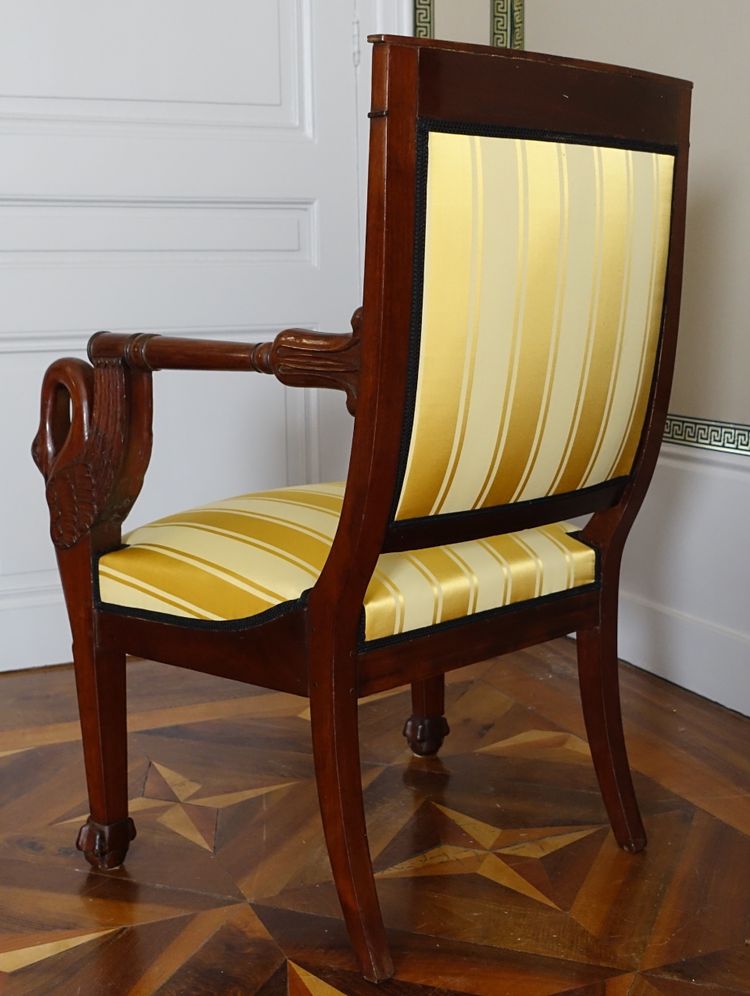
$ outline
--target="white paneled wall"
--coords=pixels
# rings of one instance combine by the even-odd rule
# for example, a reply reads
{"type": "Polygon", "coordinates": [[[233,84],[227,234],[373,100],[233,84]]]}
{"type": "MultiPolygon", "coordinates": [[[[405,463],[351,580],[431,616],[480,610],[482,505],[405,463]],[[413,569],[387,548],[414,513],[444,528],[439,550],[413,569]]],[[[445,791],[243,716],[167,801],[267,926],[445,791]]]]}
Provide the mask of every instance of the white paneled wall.
{"type": "MultiPolygon", "coordinates": [[[[118,2],[108,0],[6,0],[0,34],[0,395],[0,670],[70,659],[69,640],[49,537],[42,479],[30,461],[29,446],[36,428],[39,388],[44,368],[59,355],[82,355],[88,335],[99,328],[158,331],[259,341],[292,324],[343,331],[359,298],[356,103],[352,32],[354,0],[173,0],[118,2]]],[[[315,478],[320,474],[316,394],[289,390],[261,375],[159,373],[155,378],[155,451],[144,492],[133,513],[132,524],[192,503],[246,490],[315,478]]],[[[344,466],[349,424],[342,414],[338,421],[340,441],[333,462],[344,466]]]]}

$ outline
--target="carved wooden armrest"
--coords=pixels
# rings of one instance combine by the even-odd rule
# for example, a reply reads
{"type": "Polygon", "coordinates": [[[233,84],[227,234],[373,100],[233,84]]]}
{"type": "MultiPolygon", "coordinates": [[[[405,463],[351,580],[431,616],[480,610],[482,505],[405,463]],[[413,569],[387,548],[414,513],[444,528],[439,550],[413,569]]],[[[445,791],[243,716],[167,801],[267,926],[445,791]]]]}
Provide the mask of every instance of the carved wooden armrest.
{"type": "Polygon", "coordinates": [[[279,333],[273,341],[254,344],[169,337],[146,333],[133,335],[104,332],[96,334],[89,342],[89,356],[93,363],[105,360],[122,361],[128,368],[152,372],[161,369],[254,371],[274,375],[284,384],[292,386],[332,388],[346,391],[347,409],[354,415],[356,407],[360,361],[360,339],[362,311],[359,307],[351,318],[352,332],[344,334],[321,333],[302,329],[287,329],[279,333]]]}
{"type": "Polygon", "coordinates": [[[85,535],[103,526],[100,547],[114,546],[119,543],[120,526],[140,492],[150,457],[152,440],[152,404],[151,379],[148,373],[128,369],[120,360],[99,358],[92,367],[80,359],[57,360],[46,372],[42,388],[40,427],[32,445],[32,456],[45,479],[53,542],[60,550],[72,547],[85,535]]]}
{"type": "Polygon", "coordinates": [[[280,332],[272,342],[250,344],[174,338],[148,334],[97,333],[89,342],[90,365],[79,359],[62,359],[52,364],[45,375],[42,390],[40,426],[32,447],[33,458],[45,478],[53,542],[60,551],[74,546],[85,536],[93,536],[96,549],[112,548],[120,542],[120,526],[140,492],[152,449],[152,371],[162,369],[253,370],[275,375],[282,383],[292,386],[330,387],[346,391],[348,411],[354,414],[357,397],[360,350],[361,308],[352,317],[352,333],[334,335],[293,328],[280,332]]]}

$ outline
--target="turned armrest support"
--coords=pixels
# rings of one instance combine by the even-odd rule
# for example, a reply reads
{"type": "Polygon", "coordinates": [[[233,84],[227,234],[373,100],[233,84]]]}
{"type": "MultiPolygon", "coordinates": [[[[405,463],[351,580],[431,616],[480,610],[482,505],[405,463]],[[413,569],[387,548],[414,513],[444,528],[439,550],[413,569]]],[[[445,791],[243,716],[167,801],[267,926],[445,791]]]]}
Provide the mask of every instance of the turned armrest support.
{"type": "Polygon", "coordinates": [[[330,334],[301,329],[287,329],[279,333],[273,341],[249,344],[245,343],[169,337],[149,333],[129,334],[101,332],[91,338],[87,353],[94,366],[105,361],[118,361],[131,369],[151,372],[165,369],[198,370],[250,371],[271,374],[288,386],[321,387],[346,391],[348,409],[353,415],[356,406],[360,358],[361,309],[357,309],[352,318],[352,333],[330,334]]]}

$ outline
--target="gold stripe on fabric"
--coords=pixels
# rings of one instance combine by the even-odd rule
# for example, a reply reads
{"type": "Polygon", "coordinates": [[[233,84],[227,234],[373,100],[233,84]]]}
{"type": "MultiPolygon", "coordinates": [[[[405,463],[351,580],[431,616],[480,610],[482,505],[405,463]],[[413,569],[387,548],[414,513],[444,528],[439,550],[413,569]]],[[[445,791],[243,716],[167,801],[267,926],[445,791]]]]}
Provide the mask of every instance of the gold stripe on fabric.
{"type": "Polygon", "coordinates": [[[237,520],[232,513],[201,512],[197,511],[191,514],[191,519],[182,521],[178,518],[168,521],[170,525],[187,529],[196,529],[268,551],[300,567],[319,573],[330,551],[331,538],[298,526],[292,522],[273,521],[268,518],[248,513],[246,519],[239,519],[239,525],[245,528],[228,528],[237,520]],[[254,523],[256,527],[254,531],[249,531],[254,523]]]}
{"type": "Polygon", "coordinates": [[[509,534],[501,536],[488,538],[485,542],[501,556],[509,565],[509,583],[507,604],[534,598],[536,594],[538,582],[538,570],[536,560],[529,556],[528,548],[518,539],[518,534],[509,534]]]}
{"type": "Polygon", "coordinates": [[[436,622],[459,618],[469,614],[471,590],[470,578],[462,567],[457,564],[441,546],[421,550],[414,555],[437,585],[439,594],[436,607],[436,622]]]}
{"type": "Polygon", "coordinates": [[[235,570],[219,558],[215,560],[207,559],[190,550],[184,552],[173,546],[169,547],[153,543],[146,543],[132,549],[134,554],[147,553],[158,554],[165,558],[176,561],[209,574],[223,583],[232,585],[256,597],[268,600],[272,603],[283,600],[283,591],[270,587],[271,578],[263,577],[269,583],[265,584],[247,574],[235,570]]]}
{"type": "Polygon", "coordinates": [[[482,505],[497,505],[510,501],[521,483],[538,433],[545,402],[545,389],[549,382],[550,364],[554,363],[556,339],[559,328],[555,317],[558,311],[564,249],[561,197],[562,175],[558,148],[555,143],[528,141],[526,145],[527,175],[528,233],[527,268],[518,372],[507,417],[506,435],[500,459],[489,487],[481,499],[482,505]]]}
{"type": "Polygon", "coordinates": [[[446,556],[455,563],[463,573],[467,581],[468,589],[468,604],[466,610],[466,614],[472,614],[477,611],[477,606],[479,591],[479,580],[475,571],[469,563],[458,554],[457,547],[446,546],[442,548],[446,556]]]}
{"type": "Polygon", "coordinates": [[[260,585],[250,586],[246,580],[225,569],[218,569],[214,564],[201,562],[199,558],[188,558],[177,554],[173,551],[140,546],[128,548],[103,557],[100,562],[105,569],[116,569],[119,574],[141,584],[145,584],[155,592],[163,592],[166,597],[198,605],[201,611],[222,619],[241,618],[263,611],[285,599],[275,594],[263,592],[260,585]]]}
{"type": "MultiPolygon", "coordinates": [[[[590,485],[611,478],[623,448],[626,444],[648,355],[658,333],[658,321],[655,327],[651,317],[652,304],[657,283],[663,284],[664,271],[658,272],[658,230],[659,194],[656,179],[657,157],[652,153],[634,152],[632,156],[635,212],[629,280],[630,285],[623,346],[607,433],[602,442],[601,448],[583,484],[590,485]]],[[[651,361],[648,376],[652,376],[653,365],[651,361]]],[[[670,168],[672,157],[665,157],[670,168]]]]}
{"type": "MultiPolygon", "coordinates": [[[[544,588],[544,563],[541,557],[535,548],[538,544],[533,541],[539,539],[536,530],[527,530],[514,534],[513,539],[526,553],[529,564],[533,564],[534,574],[534,588],[533,597],[538,597],[545,593],[544,588]]],[[[519,558],[517,563],[520,565],[524,562],[519,558]]]]}
{"type": "Polygon", "coordinates": [[[366,613],[365,618],[365,639],[370,640],[403,632],[404,618],[404,598],[399,589],[382,569],[376,568],[365,594],[366,613]]]}
{"type": "Polygon", "coordinates": [[[147,584],[146,582],[129,577],[119,572],[100,565],[99,572],[100,597],[103,602],[167,613],[189,618],[195,618],[207,620],[220,620],[221,616],[205,612],[200,606],[174,597],[170,597],[164,592],[147,584]]]}
{"type": "Polygon", "coordinates": [[[404,553],[382,555],[378,562],[378,568],[388,575],[391,582],[397,585],[404,597],[403,632],[430,625],[436,614],[436,605],[438,593],[435,589],[435,579],[428,574],[423,566],[414,560],[413,554],[404,553]],[[389,560],[384,563],[385,556],[389,560]]]}
{"type": "Polygon", "coordinates": [[[576,564],[573,550],[567,534],[553,527],[541,527],[540,532],[548,538],[562,553],[565,560],[566,571],[565,588],[572,588],[576,582],[576,564]]]}
{"type": "Polygon", "coordinates": [[[421,555],[425,551],[419,551],[419,554],[404,554],[404,559],[408,561],[422,576],[428,583],[430,587],[432,596],[432,612],[429,621],[425,620],[425,625],[435,624],[441,620],[443,593],[442,588],[438,579],[428,568],[421,555]]]}
{"type": "Polygon", "coordinates": [[[576,379],[565,386],[574,403],[565,427],[565,442],[560,452],[554,454],[555,469],[544,485],[542,494],[554,493],[572,450],[581,415],[586,385],[590,370],[596,331],[596,319],[601,282],[603,258],[601,249],[604,237],[603,180],[600,149],[593,147],[584,150],[591,159],[593,169],[592,198],[591,191],[584,192],[584,198],[592,199],[594,204],[594,219],[592,231],[593,247],[590,259],[591,269],[586,275],[585,290],[578,301],[579,317],[579,334],[584,340],[582,362],[576,379]]]}
{"type": "Polygon", "coordinates": [[[565,549],[548,534],[541,529],[524,531],[522,538],[524,544],[536,560],[538,586],[536,592],[537,596],[547,595],[557,591],[566,590],[569,586],[569,563],[565,549]]]}
{"type": "Polygon", "coordinates": [[[338,515],[341,511],[343,495],[332,494],[321,492],[311,492],[300,490],[296,492],[290,489],[289,495],[285,491],[283,497],[276,497],[273,493],[261,494],[255,494],[247,497],[252,497],[253,501],[260,501],[290,505],[295,505],[332,513],[338,515]]]}
{"type": "Polygon", "coordinates": [[[427,387],[417,391],[413,426],[404,482],[396,514],[397,519],[427,514],[432,507],[448,468],[460,402],[463,363],[456,361],[456,350],[461,351],[459,330],[465,331],[469,300],[473,238],[472,221],[473,174],[470,137],[432,132],[429,137],[424,278],[424,298],[417,384],[427,387]],[[416,458],[419,463],[412,473],[412,463],[416,458]],[[429,452],[429,461],[423,458],[429,452]]]}
{"type": "Polygon", "coordinates": [[[589,364],[581,389],[581,400],[571,442],[563,466],[552,487],[552,492],[568,492],[576,489],[582,479],[603,418],[623,293],[627,229],[627,177],[624,150],[596,147],[594,151],[600,165],[601,181],[601,207],[603,227],[600,255],[600,278],[594,314],[594,331],[589,364]]]}
{"type": "Polygon", "coordinates": [[[559,549],[563,552],[568,566],[567,587],[570,588],[592,583],[596,580],[596,558],[592,548],[570,536],[569,532],[578,528],[569,523],[557,523],[542,527],[539,531],[544,535],[559,549]]]}
{"type": "Polygon", "coordinates": [[[566,147],[559,143],[556,147],[559,171],[560,215],[560,239],[559,262],[557,270],[555,303],[552,319],[552,334],[544,383],[542,393],[542,401],[533,440],[529,448],[529,453],[522,477],[511,498],[514,502],[524,490],[536,464],[548,422],[553,386],[556,374],[564,309],[569,248],[569,191],[566,147]]]}
{"type": "MultiPolygon", "coordinates": [[[[269,569],[287,571],[291,568],[312,578],[317,577],[325,559],[317,566],[294,552],[252,536],[239,534],[191,523],[175,523],[168,526],[154,527],[148,530],[148,535],[139,537],[137,546],[158,546],[186,555],[191,551],[196,551],[204,557],[207,563],[212,562],[215,555],[243,575],[243,565],[254,565],[268,573],[269,569]]],[[[289,530],[290,535],[294,535],[293,530],[289,530]]]]}
{"type": "Polygon", "coordinates": [[[454,480],[466,433],[475,367],[481,316],[481,281],[484,247],[484,209],[482,159],[480,139],[474,136],[471,141],[472,186],[471,221],[472,238],[469,277],[468,305],[464,338],[464,355],[462,379],[458,410],[456,414],[456,429],[446,472],[429,514],[436,514],[443,510],[446,494],[454,480]]]}
{"type": "Polygon", "coordinates": [[[505,605],[511,603],[511,568],[508,561],[502,554],[500,550],[487,539],[477,541],[480,548],[487,552],[497,562],[501,569],[502,587],[502,592],[498,600],[498,605],[505,605]]]}
{"type": "Polygon", "coordinates": [[[598,186],[596,162],[593,150],[588,146],[566,145],[563,149],[566,163],[567,205],[568,218],[566,255],[563,279],[564,289],[560,318],[560,328],[554,376],[550,391],[548,410],[534,463],[525,482],[515,496],[516,500],[526,500],[548,494],[570,438],[570,429],[575,420],[578,403],[579,386],[583,379],[593,338],[592,302],[597,286],[597,255],[600,238],[601,213],[597,190],[598,186]]]}
{"type": "Polygon", "coordinates": [[[625,443],[611,476],[619,476],[631,470],[641,436],[649,397],[652,385],[664,300],[666,270],[668,254],[674,162],[673,156],[659,155],[654,157],[656,203],[654,207],[655,225],[652,277],[652,292],[649,306],[648,333],[645,338],[645,347],[636,399],[625,443]]]}
{"type": "MultiPolygon", "coordinates": [[[[323,520],[324,530],[310,524],[310,518],[304,521],[295,517],[294,512],[285,516],[270,515],[265,510],[208,507],[188,513],[191,518],[176,516],[160,521],[176,524],[202,524],[242,536],[255,536],[258,532],[254,526],[261,525],[279,531],[290,530],[294,533],[330,547],[339,517],[331,515],[323,520]]],[[[312,520],[319,525],[318,510],[310,510],[306,508],[305,512],[314,511],[312,520]]]]}
{"type": "Polygon", "coordinates": [[[518,313],[523,265],[523,234],[525,230],[525,209],[519,191],[519,182],[524,182],[519,142],[481,137],[479,141],[482,161],[484,224],[479,293],[479,323],[472,383],[467,406],[465,431],[460,441],[456,470],[441,508],[442,512],[461,511],[475,506],[497,451],[496,427],[501,425],[518,349],[518,313]]]}
{"type": "Polygon", "coordinates": [[[529,265],[529,236],[530,224],[529,215],[527,143],[519,140],[514,143],[517,155],[518,191],[519,204],[518,219],[519,228],[517,245],[516,282],[512,330],[512,346],[508,378],[506,382],[500,417],[495,432],[495,443],[491,458],[481,486],[472,507],[476,508],[485,506],[488,493],[496,477],[507,434],[510,408],[515,391],[521,354],[521,340],[529,265]]]}
{"type": "Polygon", "coordinates": [[[626,149],[622,154],[625,160],[626,186],[625,208],[626,216],[623,238],[624,259],[619,312],[615,340],[611,350],[609,376],[603,412],[594,443],[585,468],[576,487],[583,487],[588,481],[592,468],[600,453],[609,429],[615,393],[619,378],[626,328],[626,323],[630,294],[630,275],[633,252],[635,221],[635,205],[633,183],[633,152],[626,149]]]}

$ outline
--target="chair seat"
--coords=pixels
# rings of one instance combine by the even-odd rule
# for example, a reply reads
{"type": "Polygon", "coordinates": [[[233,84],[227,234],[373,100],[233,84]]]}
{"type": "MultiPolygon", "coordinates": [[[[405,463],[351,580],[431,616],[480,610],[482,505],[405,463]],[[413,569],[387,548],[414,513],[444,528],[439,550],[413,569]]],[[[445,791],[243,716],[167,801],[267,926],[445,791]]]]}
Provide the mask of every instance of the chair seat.
{"type": "MultiPolygon", "coordinates": [[[[125,538],[126,546],[99,558],[100,602],[135,610],[210,622],[246,619],[296,599],[316,582],[327,558],[340,515],[344,484],[332,483],[268,491],[235,497],[169,516],[134,530],[125,538]]],[[[485,611],[590,584],[596,577],[595,551],[569,534],[576,527],[564,522],[513,533],[416,551],[381,554],[365,597],[365,637],[367,641],[393,636],[485,611]]]]}

